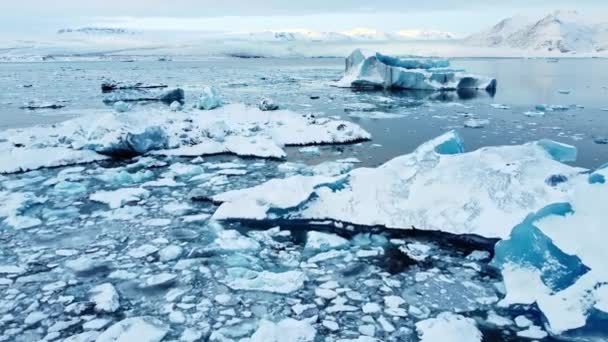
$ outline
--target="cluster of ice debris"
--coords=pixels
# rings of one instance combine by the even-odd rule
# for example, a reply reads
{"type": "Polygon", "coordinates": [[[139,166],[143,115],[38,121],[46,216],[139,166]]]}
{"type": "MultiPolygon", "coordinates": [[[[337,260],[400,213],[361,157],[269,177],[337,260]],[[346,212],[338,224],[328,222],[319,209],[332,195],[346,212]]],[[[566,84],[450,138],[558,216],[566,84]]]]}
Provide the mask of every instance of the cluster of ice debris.
{"type": "Polygon", "coordinates": [[[588,320],[593,321],[607,314],[608,273],[601,263],[608,257],[600,238],[608,218],[605,208],[608,192],[605,178],[608,174],[608,166],[593,172],[561,163],[576,159],[576,148],[548,140],[516,146],[489,147],[466,153],[459,136],[453,131],[420,146],[411,154],[396,158],[377,168],[360,168],[338,176],[297,176],[272,180],[252,188],[232,191],[214,196],[214,200],[222,203],[213,216],[216,220],[237,219],[264,220],[330,220],[340,226],[345,223],[401,229],[427,230],[504,239],[497,244],[493,263],[503,272],[507,294],[501,304],[507,306],[515,304],[537,304],[546,319],[546,326],[553,335],[584,328],[588,320]],[[269,191],[279,188],[281,192],[269,191]]]}
{"type": "Polygon", "coordinates": [[[380,53],[356,49],[346,60],[345,76],[334,85],[341,87],[366,88],[385,88],[419,90],[485,90],[489,92],[495,92],[497,84],[496,80],[468,74],[461,70],[457,70],[450,68],[449,60],[425,60],[406,58],[400,58],[384,55],[380,53]]]}
{"type": "Polygon", "coordinates": [[[497,279],[481,272],[490,255],[486,252],[474,252],[462,263],[468,253],[445,249],[437,242],[379,234],[361,233],[343,237],[331,232],[312,230],[304,233],[278,227],[262,230],[253,230],[209,220],[215,208],[210,202],[187,201],[195,188],[218,193],[264,181],[278,174],[339,175],[352,169],[353,159],[324,163],[311,167],[291,162],[227,159],[232,157],[180,158],[148,156],[117,164],[62,167],[7,175],[0,178],[3,191],[0,234],[4,248],[0,252],[0,341],[179,341],[317,341],[323,338],[332,341],[400,341],[432,338],[447,326],[475,342],[481,329],[463,316],[478,310],[492,310],[500,295],[493,284],[497,279]],[[13,225],[27,219],[38,220],[25,226],[13,225]]]}
{"type": "Polygon", "coordinates": [[[192,110],[185,111],[145,110],[121,113],[92,113],[56,125],[8,130],[0,133],[0,173],[7,173],[32,170],[40,168],[91,162],[114,157],[126,157],[150,154],[173,156],[196,156],[226,153],[247,156],[285,158],[284,146],[357,142],[369,139],[370,135],[357,125],[349,122],[305,115],[285,110],[279,111],[264,111],[239,104],[232,104],[207,112],[192,110]]]}

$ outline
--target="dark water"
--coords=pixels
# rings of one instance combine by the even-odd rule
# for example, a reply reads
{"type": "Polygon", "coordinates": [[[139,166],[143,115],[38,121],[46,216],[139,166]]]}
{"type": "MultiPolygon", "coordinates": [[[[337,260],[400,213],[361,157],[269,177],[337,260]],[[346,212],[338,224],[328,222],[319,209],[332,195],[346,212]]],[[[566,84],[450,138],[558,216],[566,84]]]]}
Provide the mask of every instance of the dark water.
{"type": "MultiPolygon", "coordinates": [[[[261,59],[212,58],[194,62],[68,62],[0,64],[0,128],[29,126],[38,123],[53,123],[94,110],[107,108],[99,87],[104,78],[166,84],[186,89],[187,102],[191,101],[204,85],[218,86],[226,100],[254,104],[263,96],[273,98],[284,108],[330,116],[340,116],[358,123],[372,133],[373,141],[357,148],[358,157],[367,165],[378,165],[393,157],[410,152],[421,143],[450,129],[457,129],[464,138],[469,150],[484,146],[522,143],[543,138],[549,138],[577,146],[579,150],[577,165],[594,168],[608,161],[608,145],[595,143],[608,136],[608,111],[602,110],[608,107],[608,59],[563,59],[553,64],[543,59],[458,59],[451,61],[454,67],[465,69],[471,73],[495,77],[498,81],[498,91],[493,97],[484,92],[470,94],[415,92],[360,92],[332,87],[330,83],[340,77],[344,62],[340,59],[261,59]],[[399,114],[399,118],[371,119],[364,113],[351,118],[344,109],[360,103],[372,104],[377,107],[372,110],[399,114]],[[59,110],[30,111],[18,108],[24,103],[33,100],[44,102],[65,101],[66,107],[59,110]],[[567,110],[547,112],[544,117],[527,117],[523,112],[534,111],[537,104],[568,106],[567,110]],[[478,129],[463,128],[464,121],[470,116],[491,121],[486,127],[478,129]],[[494,109],[490,104],[505,104],[509,109],[494,109]]],[[[153,103],[139,105],[162,106],[153,103]]]]}

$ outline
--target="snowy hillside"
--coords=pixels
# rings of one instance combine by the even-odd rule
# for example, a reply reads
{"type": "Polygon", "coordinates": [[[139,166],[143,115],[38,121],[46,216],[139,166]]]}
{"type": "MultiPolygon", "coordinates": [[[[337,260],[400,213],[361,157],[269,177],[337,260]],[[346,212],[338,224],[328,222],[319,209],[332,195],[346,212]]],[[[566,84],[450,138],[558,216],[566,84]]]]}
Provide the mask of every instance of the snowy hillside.
{"type": "Polygon", "coordinates": [[[56,34],[65,35],[73,34],[92,35],[125,35],[136,34],[136,32],[132,31],[122,28],[96,27],[83,27],[81,28],[67,28],[58,30],[56,34]]]}
{"type": "Polygon", "coordinates": [[[255,41],[278,42],[294,42],[298,41],[313,42],[381,42],[405,40],[446,40],[455,38],[455,34],[443,31],[431,30],[410,29],[393,32],[386,32],[375,29],[361,27],[349,30],[334,32],[323,32],[305,29],[298,29],[274,31],[225,33],[225,37],[229,39],[255,41]]]}
{"type": "Polygon", "coordinates": [[[583,53],[604,51],[608,46],[608,24],[596,23],[574,11],[556,11],[544,17],[537,21],[531,20],[521,16],[505,19],[490,29],[473,35],[465,39],[466,44],[487,47],[504,47],[528,50],[568,53],[583,53]]]}

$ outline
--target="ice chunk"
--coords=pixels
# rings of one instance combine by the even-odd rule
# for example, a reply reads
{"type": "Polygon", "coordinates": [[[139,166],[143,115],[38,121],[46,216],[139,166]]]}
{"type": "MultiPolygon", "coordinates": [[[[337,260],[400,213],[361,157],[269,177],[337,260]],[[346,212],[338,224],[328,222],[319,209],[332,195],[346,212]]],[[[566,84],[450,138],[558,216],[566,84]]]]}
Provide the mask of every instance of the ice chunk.
{"type": "Polygon", "coordinates": [[[194,106],[195,108],[203,110],[211,110],[222,106],[223,103],[218,88],[206,86],[203,90],[197,101],[194,106]]]}
{"type": "Polygon", "coordinates": [[[159,100],[167,104],[171,104],[175,102],[183,102],[185,97],[185,95],[184,90],[180,88],[176,88],[176,89],[167,90],[163,92],[159,95],[159,100]]]}
{"type": "Polygon", "coordinates": [[[439,314],[436,318],[429,319],[416,323],[416,329],[421,342],[433,342],[437,341],[448,342],[482,342],[482,334],[478,329],[476,325],[475,320],[459,315],[448,312],[444,312],[439,314]]]}
{"type": "Polygon", "coordinates": [[[346,246],[350,243],[346,239],[334,234],[330,234],[314,231],[308,231],[307,236],[305,250],[312,251],[325,251],[331,249],[341,248],[346,246]]]}
{"type": "Polygon", "coordinates": [[[263,98],[258,105],[258,108],[263,111],[269,111],[278,110],[279,108],[278,104],[277,104],[271,99],[267,98],[263,98]]]}
{"type": "Polygon", "coordinates": [[[265,320],[261,321],[257,330],[251,337],[249,341],[252,342],[314,342],[316,335],[316,329],[307,322],[305,321],[300,321],[290,318],[288,318],[276,323],[265,320]]]}
{"type": "Polygon", "coordinates": [[[108,158],[93,151],[85,150],[75,150],[63,147],[48,147],[44,148],[33,148],[29,149],[23,148],[14,148],[4,149],[0,148],[0,173],[13,173],[29,171],[47,167],[53,167],[83,163],[89,163],[104,160],[108,158]]]}
{"type": "Polygon", "coordinates": [[[157,154],[194,156],[207,154],[232,153],[239,155],[282,158],[286,155],[282,146],[306,145],[328,143],[349,143],[370,139],[370,134],[351,122],[306,116],[285,110],[263,112],[258,109],[236,104],[215,109],[212,115],[201,115],[195,111],[171,112],[164,110],[142,108],[126,113],[95,113],[63,122],[52,126],[38,126],[21,129],[13,129],[0,132],[0,173],[10,173],[41,168],[91,162],[106,159],[106,155],[114,157],[130,157],[153,152],[157,154]]]}
{"type": "Polygon", "coordinates": [[[133,317],[124,319],[110,327],[98,336],[95,342],[130,342],[134,341],[143,342],[160,342],[169,331],[168,327],[156,318],[143,316],[144,317],[133,317]]]}
{"type": "Polygon", "coordinates": [[[490,121],[486,119],[476,119],[472,118],[467,120],[464,122],[464,127],[469,128],[482,128],[490,124],[490,121]]]}
{"type": "Polygon", "coordinates": [[[577,156],[577,151],[576,147],[546,139],[541,139],[543,140],[538,141],[538,145],[545,149],[552,157],[555,160],[563,162],[571,162],[576,160],[577,156]]]}
{"type": "Polygon", "coordinates": [[[0,215],[0,219],[4,218],[1,222],[18,229],[25,229],[40,225],[43,222],[37,218],[25,215],[27,209],[36,204],[44,203],[47,199],[36,196],[32,193],[26,192],[0,191],[0,215]]]}
{"type": "Polygon", "coordinates": [[[335,84],[340,87],[364,87],[424,90],[447,90],[470,89],[482,89],[493,92],[496,88],[496,80],[469,75],[457,70],[449,69],[449,62],[445,60],[426,60],[404,59],[383,55],[379,53],[357,49],[347,58],[345,76],[335,84]]]}
{"type": "Polygon", "coordinates": [[[113,104],[113,107],[116,112],[121,113],[127,112],[131,110],[131,106],[127,103],[123,101],[118,101],[113,104]]]}
{"type": "MultiPolygon", "coordinates": [[[[513,229],[510,239],[497,244],[494,264],[501,269],[505,281],[506,297],[503,301],[505,305],[516,304],[531,304],[536,303],[546,319],[548,331],[552,334],[563,334],[576,328],[576,336],[584,336],[588,328],[592,337],[594,328],[587,323],[603,315],[596,305],[602,302],[602,285],[608,282],[608,274],[604,262],[608,256],[603,239],[597,238],[603,234],[608,217],[605,204],[608,199],[608,188],[607,184],[589,182],[588,177],[582,175],[569,181],[568,196],[562,201],[551,204],[536,213],[531,215],[513,229]],[[531,238],[535,239],[532,245],[526,240],[531,238]]],[[[594,174],[606,175],[608,170],[600,168],[594,174]]]]}
{"type": "Polygon", "coordinates": [[[244,268],[234,267],[226,270],[226,276],[220,280],[224,284],[234,290],[260,291],[273,293],[286,294],[294,292],[300,289],[304,284],[307,278],[303,272],[299,271],[289,271],[276,273],[268,271],[256,271],[244,268]]]}
{"type": "Polygon", "coordinates": [[[97,286],[90,290],[91,296],[91,300],[95,305],[95,310],[98,312],[102,312],[111,313],[117,311],[120,306],[119,295],[113,285],[109,283],[105,283],[97,286]]]}
{"type": "Polygon", "coordinates": [[[102,92],[109,92],[117,90],[134,89],[147,89],[162,88],[166,88],[168,85],[160,84],[149,84],[141,82],[132,83],[126,82],[119,82],[112,80],[106,80],[102,83],[101,88],[102,92]]]}
{"type": "Polygon", "coordinates": [[[143,198],[148,196],[149,192],[147,190],[140,188],[123,188],[112,191],[99,191],[94,193],[90,195],[90,199],[93,201],[104,203],[108,205],[112,209],[120,208],[121,207],[128,203],[137,202],[143,198]]]}
{"type": "Polygon", "coordinates": [[[65,107],[65,105],[60,103],[48,102],[41,102],[31,101],[27,103],[20,107],[22,109],[34,110],[45,109],[60,109],[65,107]]]}
{"type": "Polygon", "coordinates": [[[300,176],[272,180],[252,188],[224,193],[213,197],[215,201],[223,202],[214,215],[216,219],[238,218],[257,219],[267,218],[333,220],[369,226],[381,225],[390,228],[434,230],[460,234],[476,234],[492,238],[507,237],[513,227],[533,209],[538,210],[551,203],[563,200],[567,194],[544,182],[551,175],[557,173],[573,178],[584,170],[563,164],[555,160],[538,143],[530,143],[518,146],[489,147],[462,154],[462,139],[454,132],[449,132],[420,146],[410,154],[398,157],[376,168],[359,168],[338,177],[300,176]],[[283,190],[279,193],[270,190],[278,188],[283,190]],[[466,195],[453,196],[457,193],[466,195]]]}

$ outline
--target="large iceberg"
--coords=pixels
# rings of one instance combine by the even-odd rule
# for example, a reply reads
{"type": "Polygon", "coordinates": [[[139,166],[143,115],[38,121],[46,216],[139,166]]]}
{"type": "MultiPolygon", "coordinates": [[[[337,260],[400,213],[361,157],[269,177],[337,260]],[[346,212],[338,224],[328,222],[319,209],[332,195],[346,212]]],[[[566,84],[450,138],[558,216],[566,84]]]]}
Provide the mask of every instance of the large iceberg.
{"type": "Polygon", "coordinates": [[[448,60],[432,60],[404,59],[388,56],[375,52],[356,49],[346,60],[345,76],[335,84],[340,87],[367,88],[386,88],[420,90],[486,90],[490,92],[495,92],[497,83],[495,79],[472,75],[459,70],[451,69],[448,60]]]}
{"type": "Polygon", "coordinates": [[[344,121],[308,116],[285,110],[268,112],[240,104],[233,104],[204,113],[196,110],[173,112],[166,110],[145,110],[122,113],[104,112],[91,114],[51,126],[38,126],[29,128],[8,130],[0,133],[0,173],[10,173],[37,169],[43,167],[67,165],[101,160],[111,157],[128,157],[153,153],[162,155],[193,156],[228,153],[247,156],[282,158],[286,155],[282,146],[357,142],[369,139],[371,135],[355,124],[344,121]]]}
{"type": "Polygon", "coordinates": [[[381,226],[393,228],[441,231],[457,234],[475,234],[490,238],[506,238],[516,224],[532,210],[539,210],[548,204],[565,200],[567,195],[560,186],[546,181],[556,174],[568,178],[575,177],[585,170],[564,164],[555,159],[562,155],[546,147],[560,145],[535,142],[517,146],[488,147],[465,153],[462,142],[457,133],[452,131],[423,144],[410,154],[398,157],[377,168],[360,168],[336,177],[316,176],[296,176],[284,179],[274,179],[253,188],[228,192],[217,195],[212,199],[222,204],[213,216],[217,219],[239,218],[260,220],[277,218],[286,219],[299,219],[332,220],[368,226],[381,226]],[[268,189],[283,189],[280,193],[268,189]]]}

